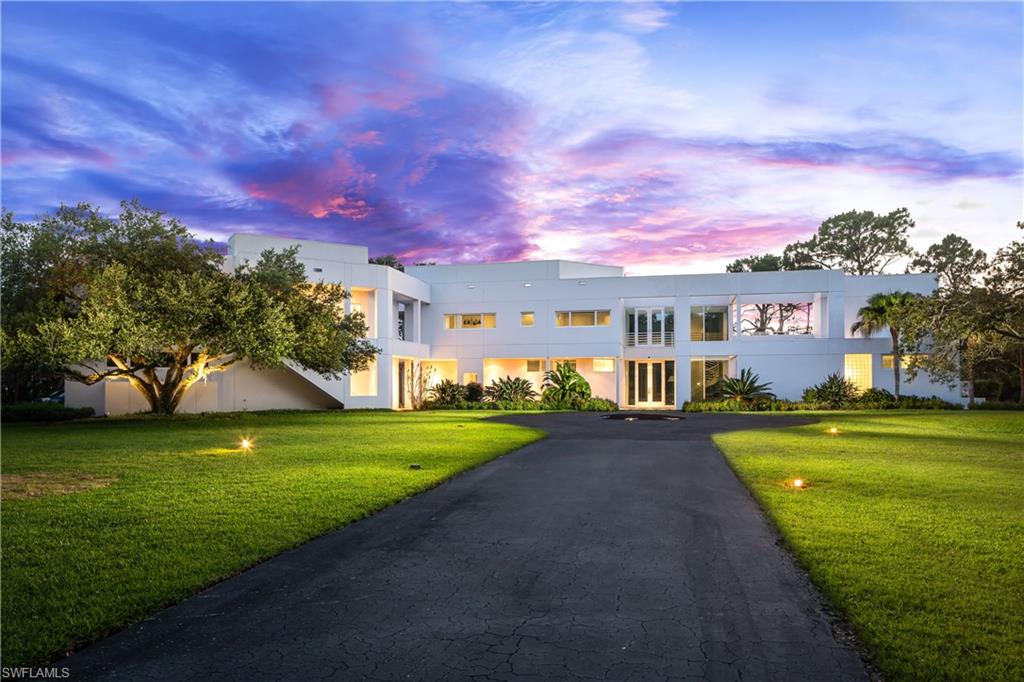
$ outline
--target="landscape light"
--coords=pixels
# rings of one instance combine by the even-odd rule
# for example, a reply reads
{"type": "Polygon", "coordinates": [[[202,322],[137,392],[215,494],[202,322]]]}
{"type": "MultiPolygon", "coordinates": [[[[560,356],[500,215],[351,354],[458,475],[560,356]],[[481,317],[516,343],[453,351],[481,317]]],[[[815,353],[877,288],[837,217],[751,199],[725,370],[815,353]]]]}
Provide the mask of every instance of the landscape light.
{"type": "Polygon", "coordinates": [[[253,440],[247,437],[243,437],[240,442],[240,448],[245,451],[250,451],[253,447],[253,440]]]}
{"type": "Polygon", "coordinates": [[[796,488],[803,488],[804,486],[804,482],[802,479],[798,478],[793,480],[793,486],[796,488]]]}
{"type": "Polygon", "coordinates": [[[828,433],[833,436],[837,436],[840,432],[840,431],[837,427],[833,426],[828,429],[828,433]]]}

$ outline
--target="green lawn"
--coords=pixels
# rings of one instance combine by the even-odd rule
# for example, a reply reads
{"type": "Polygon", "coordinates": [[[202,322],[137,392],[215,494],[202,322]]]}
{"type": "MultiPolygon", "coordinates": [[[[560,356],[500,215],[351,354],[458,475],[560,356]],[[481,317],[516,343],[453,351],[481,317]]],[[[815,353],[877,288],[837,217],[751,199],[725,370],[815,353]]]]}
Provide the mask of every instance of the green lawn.
{"type": "Polygon", "coordinates": [[[200,418],[98,420],[58,425],[4,425],[1,462],[6,497],[2,506],[2,624],[3,666],[41,661],[121,627],[259,561],[435,485],[458,473],[542,437],[539,431],[484,420],[485,415],[469,412],[443,413],[336,412],[220,415],[200,418]],[[252,436],[256,447],[248,454],[237,448],[242,436],[252,436]],[[410,462],[422,464],[421,470],[409,470],[410,462]]]}
{"type": "Polygon", "coordinates": [[[802,565],[835,605],[843,610],[887,679],[954,680],[1024,680],[1024,413],[937,413],[848,413],[824,416],[819,425],[721,434],[714,439],[780,529],[802,565]],[[797,490],[786,483],[799,476],[810,484],[806,490],[797,490]],[[832,438],[824,430],[836,425],[842,433],[832,438]]]}

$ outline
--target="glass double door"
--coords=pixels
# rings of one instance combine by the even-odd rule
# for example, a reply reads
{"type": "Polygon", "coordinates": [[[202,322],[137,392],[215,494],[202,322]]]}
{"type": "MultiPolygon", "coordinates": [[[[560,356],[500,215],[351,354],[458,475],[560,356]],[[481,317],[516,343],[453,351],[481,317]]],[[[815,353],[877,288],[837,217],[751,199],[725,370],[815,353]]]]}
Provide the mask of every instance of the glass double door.
{"type": "Polygon", "coordinates": [[[626,362],[627,382],[627,402],[628,406],[645,407],[675,407],[675,362],[670,360],[630,360],[626,362]]]}

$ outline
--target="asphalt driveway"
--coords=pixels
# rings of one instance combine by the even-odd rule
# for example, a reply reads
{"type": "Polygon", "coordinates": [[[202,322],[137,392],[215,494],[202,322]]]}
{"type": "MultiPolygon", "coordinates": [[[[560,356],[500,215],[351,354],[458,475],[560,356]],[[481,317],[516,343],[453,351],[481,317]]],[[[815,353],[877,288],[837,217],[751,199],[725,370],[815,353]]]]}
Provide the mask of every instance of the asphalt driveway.
{"type": "Polygon", "coordinates": [[[780,548],[756,505],[707,437],[715,431],[779,424],[786,418],[749,415],[689,415],[675,422],[605,420],[597,414],[503,416],[506,421],[544,427],[550,437],[485,465],[439,487],[255,567],[57,664],[70,666],[73,679],[245,679],[582,679],[839,680],[867,678],[861,660],[848,642],[836,634],[809,582],[780,548]]]}

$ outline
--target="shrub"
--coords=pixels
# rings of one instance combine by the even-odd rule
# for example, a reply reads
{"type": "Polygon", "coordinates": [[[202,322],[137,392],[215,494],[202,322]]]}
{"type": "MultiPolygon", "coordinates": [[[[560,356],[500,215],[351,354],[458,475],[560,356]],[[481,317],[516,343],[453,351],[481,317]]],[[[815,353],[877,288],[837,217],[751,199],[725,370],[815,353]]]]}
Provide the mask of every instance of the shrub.
{"type": "Polygon", "coordinates": [[[446,378],[428,390],[433,405],[438,406],[451,406],[465,400],[466,389],[456,382],[446,378]]]}
{"type": "Polygon", "coordinates": [[[768,392],[772,382],[761,383],[759,375],[753,373],[751,369],[745,368],[740,371],[740,376],[726,378],[721,381],[721,395],[727,399],[743,401],[749,401],[766,398],[774,398],[774,394],[768,392]]]}
{"type": "Polygon", "coordinates": [[[968,405],[968,409],[977,410],[1010,410],[1019,411],[1024,410],[1024,403],[1004,401],[988,400],[982,402],[978,402],[968,405]]]}
{"type": "Polygon", "coordinates": [[[941,410],[953,409],[959,410],[964,408],[960,405],[946,401],[936,396],[932,396],[927,398],[919,396],[909,395],[911,396],[901,396],[895,406],[899,409],[918,409],[941,410]]]}
{"type": "Polygon", "coordinates": [[[697,401],[685,403],[683,408],[684,412],[781,412],[815,410],[821,409],[820,405],[815,403],[799,402],[775,399],[764,399],[751,401],[731,400],[697,401]]]}
{"type": "Polygon", "coordinates": [[[856,401],[858,409],[892,409],[897,407],[897,401],[893,393],[881,388],[872,388],[866,390],[857,397],[856,401]]]}
{"type": "Polygon", "coordinates": [[[531,381],[527,378],[506,376],[492,381],[490,385],[484,390],[484,397],[488,400],[494,402],[514,402],[531,400],[537,396],[531,381]]]}
{"type": "Polygon", "coordinates": [[[476,382],[468,382],[464,388],[464,400],[470,402],[479,402],[483,399],[484,391],[482,385],[476,382]]]}
{"type": "Polygon", "coordinates": [[[95,413],[92,407],[72,408],[56,403],[41,403],[30,402],[26,403],[14,403],[0,407],[0,419],[4,422],[57,422],[92,417],[95,413]]]}
{"type": "Polygon", "coordinates": [[[577,370],[567,363],[561,363],[555,369],[545,372],[544,387],[544,393],[543,397],[546,402],[557,404],[567,404],[575,400],[586,400],[591,398],[591,388],[588,382],[577,370]]]}
{"type": "Polygon", "coordinates": [[[855,400],[858,393],[856,386],[851,382],[843,377],[838,371],[829,375],[824,382],[808,388],[803,392],[803,402],[818,403],[829,409],[838,409],[855,400]]]}

